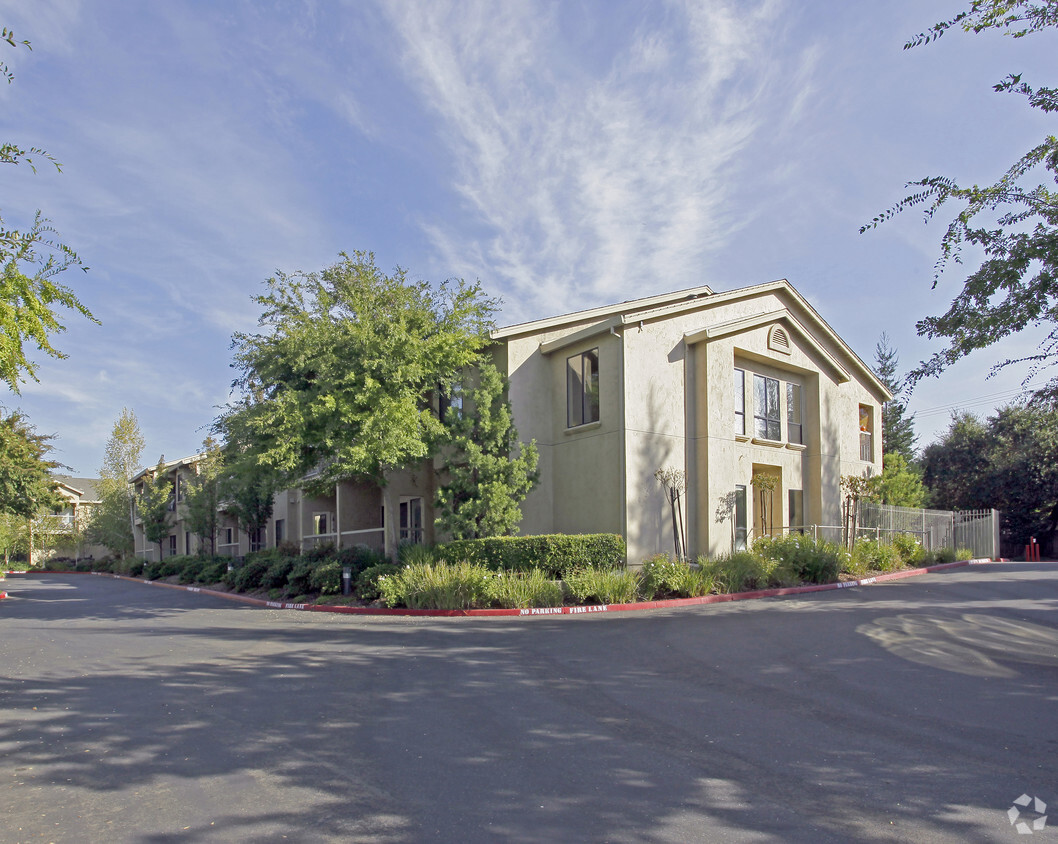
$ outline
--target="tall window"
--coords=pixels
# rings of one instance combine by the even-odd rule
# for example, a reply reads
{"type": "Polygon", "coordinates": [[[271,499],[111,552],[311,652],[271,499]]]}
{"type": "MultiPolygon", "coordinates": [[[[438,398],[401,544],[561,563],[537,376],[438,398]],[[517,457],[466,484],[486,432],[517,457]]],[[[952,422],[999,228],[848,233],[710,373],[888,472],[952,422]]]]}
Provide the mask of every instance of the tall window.
{"type": "Polygon", "coordinates": [[[787,383],[787,441],[793,443],[803,444],[802,417],[802,389],[799,384],[787,383]]]}
{"type": "Polygon", "coordinates": [[[322,512],[313,513],[313,531],[316,536],[325,535],[335,532],[333,523],[334,519],[333,514],[322,512]]]}
{"type": "Polygon", "coordinates": [[[868,462],[873,461],[873,445],[872,440],[873,428],[871,408],[860,404],[859,409],[859,433],[860,459],[868,462]]]}
{"type": "Polygon", "coordinates": [[[599,410],[599,375],[598,348],[567,358],[567,427],[574,427],[598,421],[600,417],[599,410]]]}
{"type": "Polygon", "coordinates": [[[735,419],[735,435],[746,435],[745,404],[745,371],[737,368],[734,371],[734,397],[735,419]]]}
{"type": "Polygon", "coordinates": [[[404,499],[400,500],[399,527],[399,541],[420,544],[424,541],[423,528],[423,499],[418,497],[404,499]]]}
{"type": "Polygon", "coordinates": [[[170,556],[175,556],[177,553],[177,537],[175,534],[171,534],[168,539],[169,539],[169,552],[170,556]]]}
{"type": "Polygon", "coordinates": [[[759,375],[754,375],[754,386],[755,436],[765,439],[779,441],[781,436],[779,389],[779,380],[759,375]]]}
{"type": "Polygon", "coordinates": [[[736,485],[735,490],[734,527],[734,551],[746,550],[748,534],[747,523],[747,487],[743,485],[736,485]]]}
{"type": "Polygon", "coordinates": [[[788,492],[788,521],[790,532],[804,533],[803,490],[790,489],[788,492]]]}
{"type": "Polygon", "coordinates": [[[443,422],[462,418],[464,411],[464,389],[462,384],[457,382],[450,385],[441,387],[439,398],[440,417],[443,422]]]}
{"type": "Polygon", "coordinates": [[[285,519],[277,519],[275,522],[275,543],[277,547],[285,538],[285,519]]]}
{"type": "Polygon", "coordinates": [[[254,552],[262,550],[264,547],[264,528],[259,528],[249,532],[249,548],[250,552],[254,552]]]}

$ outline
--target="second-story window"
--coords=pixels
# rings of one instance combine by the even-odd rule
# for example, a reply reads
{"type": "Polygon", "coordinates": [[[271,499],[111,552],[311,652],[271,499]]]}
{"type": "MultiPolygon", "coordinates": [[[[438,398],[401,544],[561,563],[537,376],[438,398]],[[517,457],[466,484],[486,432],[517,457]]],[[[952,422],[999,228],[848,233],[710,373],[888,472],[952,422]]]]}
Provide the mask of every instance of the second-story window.
{"type": "Polygon", "coordinates": [[[802,413],[802,390],[801,385],[787,382],[787,440],[791,443],[803,444],[802,413]]]}
{"type": "Polygon", "coordinates": [[[737,368],[734,371],[734,396],[735,434],[744,436],[746,432],[745,405],[745,371],[737,368]]]}
{"type": "Polygon", "coordinates": [[[567,359],[567,427],[574,427],[598,421],[600,417],[598,347],[567,359]]]}
{"type": "Polygon", "coordinates": [[[777,441],[781,439],[781,432],[779,390],[779,380],[759,375],[754,375],[754,410],[755,428],[754,435],[760,438],[777,441]]]}

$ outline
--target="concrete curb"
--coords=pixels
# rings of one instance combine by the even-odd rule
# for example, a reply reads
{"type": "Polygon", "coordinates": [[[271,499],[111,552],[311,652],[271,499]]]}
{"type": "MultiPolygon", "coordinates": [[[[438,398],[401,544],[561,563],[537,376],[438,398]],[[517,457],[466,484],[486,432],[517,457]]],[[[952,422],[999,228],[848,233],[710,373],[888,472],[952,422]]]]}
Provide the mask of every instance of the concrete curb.
{"type": "Polygon", "coordinates": [[[204,594],[265,608],[335,613],[351,615],[443,617],[526,617],[578,615],[603,612],[621,612],[684,607],[827,591],[867,585],[961,567],[1007,561],[981,558],[888,573],[852,581],[796,587],[780,588],[688,598],[672,599],[626,604],[570,606],[545,608],[499,609],[436,610],[307,604],[263,600],[235,593],[221,592],[200,587],[165,583],[100,572],[90,573],[143,584],[204,594]]]}

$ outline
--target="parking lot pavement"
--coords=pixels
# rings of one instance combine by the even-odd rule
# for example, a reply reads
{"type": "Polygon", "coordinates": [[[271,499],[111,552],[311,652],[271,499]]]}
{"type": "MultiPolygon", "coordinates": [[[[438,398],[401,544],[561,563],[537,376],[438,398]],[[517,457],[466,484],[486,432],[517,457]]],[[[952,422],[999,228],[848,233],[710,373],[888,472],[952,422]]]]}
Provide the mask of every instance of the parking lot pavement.
{"type": "Polygon", "coordinates": [[[354,617],[258,609],[209,597],[98,577],[50,575],[7,579],[9,598],[0,603],[0,751],[4,760],[0,804],[4,841],[801,841],[998,841],[1018,837],[1017,823],[1040,823],[1035,800],[1058,807],[1058,566],[1043,564],[990,564],[860,588],[774,599],[649,612],[521,619],[435,619],[354,617]]]}

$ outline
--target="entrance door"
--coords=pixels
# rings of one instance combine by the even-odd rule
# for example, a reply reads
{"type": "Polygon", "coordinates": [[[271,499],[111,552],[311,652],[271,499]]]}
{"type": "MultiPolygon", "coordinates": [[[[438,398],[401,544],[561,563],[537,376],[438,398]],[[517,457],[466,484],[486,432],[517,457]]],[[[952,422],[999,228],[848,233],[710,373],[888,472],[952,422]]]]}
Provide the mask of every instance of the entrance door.
{"type": "Polygon", "coordinates": [[[751,485],[750,490],[753,500],[753,537],[781,535],[783,523],[782,500],[782,476],[781,467],[765,465],[753,464],[753,477],[759,480],[751,485]]]}

